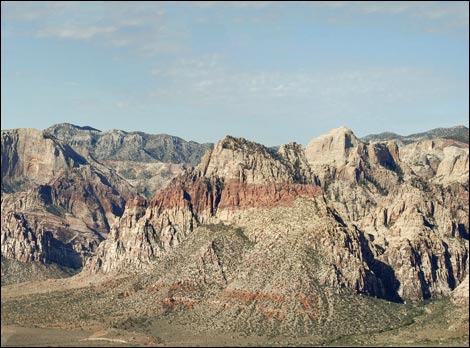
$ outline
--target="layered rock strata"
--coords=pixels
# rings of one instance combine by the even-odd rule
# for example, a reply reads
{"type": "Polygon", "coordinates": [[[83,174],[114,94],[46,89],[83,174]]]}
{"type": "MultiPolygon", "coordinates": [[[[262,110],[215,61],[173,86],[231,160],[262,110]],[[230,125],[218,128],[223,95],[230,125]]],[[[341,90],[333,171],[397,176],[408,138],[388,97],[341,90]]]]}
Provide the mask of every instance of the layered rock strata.
{"type": "Polygon", "coordinates": [[[83,260],[90,256],[100,242],[106,238],[111,224],[122,214],[127,199],[134,197],[133,189],[121,178],[105,166],[83,157],[48,133],[32,129],[20,129],[2,132],[2,150],[1,249],[3,257],[25,262],[38,261],[42,263],[56,263],[61,266],[78,269],[82,266],[83,260]]]}
{"type": "MultiPolygon", "coordinates": [[[[257,251],[252,258],[244,259],[246,267],[242,283],[247,286],[258,278],[253,267],[257,258],[271,261],[262,268],[275,275],[274,261],[279,255],[272,255],[267,250],[296,250],[303,260],[312,254],[312,263],[297,271],[311,275],[307,278],[322,286],[337,288],[346,287],[355,291],[396,301],[446,296],[468,275],[468,177],[465,181],[465,155],[468,151],[463,144],[456,146],[459,150],[448,149],[456,143],[442,143],[442,153],[458,151],[455,169],[450,169],[443,159],[442,180],[435,175],[431,179],[416,172],[408,161],[407,150],[395,142],[366,144],[360,140],[347,128],[339,128],[312,141],[305,150],[297,144],[284,145],[276,152],[261,145],[239,138],[227,137],[204,155],[199,166],[180,175],[150,200],[129,201],[124,214],[112,230],[112,237],[99,247],[95,258],[91,259],[86,268],[91,272],[111,272],[127,269],[151,269],[162,256],[172,252],[188,240],[197,226],[220,223],[241,227],[257,251]],[[302,251],[305,243],[310,246],[307,254],[302,251]]],[[[293,267],[296,263],[295,258],[285,257],[286,266],[293,267]]],[[[263,286],[276,287],[270,277],[263,286]]]]}

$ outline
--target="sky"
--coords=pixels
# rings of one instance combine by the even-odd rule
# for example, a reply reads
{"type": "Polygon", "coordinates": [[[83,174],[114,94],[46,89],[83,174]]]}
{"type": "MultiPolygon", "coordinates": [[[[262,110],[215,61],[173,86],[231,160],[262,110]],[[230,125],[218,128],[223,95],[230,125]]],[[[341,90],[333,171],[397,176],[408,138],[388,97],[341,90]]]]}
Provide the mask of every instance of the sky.
{"type": "Polygon", "coordinates": [[[200,142],[215,142],[230,134],[272,146],[295,141],[305,145],[313,138],[334,128],[347,125],[357,136],[388,131],[405,135],[440,127],[469,125],[469,1],[422,2],[418,1],[371,2],[367,1],[264,2],[258,1],[218,2],[203,1],[195,2],[25,2],[1,1],[1,128],[45,128],[58,123],[70,123],[105,130],[118,129],[156,134],[165,133],[200,142]]]}

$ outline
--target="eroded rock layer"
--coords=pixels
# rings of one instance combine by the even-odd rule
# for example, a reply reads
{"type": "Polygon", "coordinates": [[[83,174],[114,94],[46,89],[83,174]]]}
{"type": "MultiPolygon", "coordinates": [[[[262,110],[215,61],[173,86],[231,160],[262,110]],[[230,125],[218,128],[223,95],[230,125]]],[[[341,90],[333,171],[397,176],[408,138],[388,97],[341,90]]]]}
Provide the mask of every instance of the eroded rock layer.
{"type": "Polygon", "coordinates": [[[1,248],[3,257],[24,262],[38,261],[45,264],[53,263],[78,270],[109,232],[110,227],[123,212],[126,200],[135,196],[133,189],[110,169],[98,163],[83,157],[48,133],[32,129],[20,129],[2,132],[2,153],[1,248]]]}
{"type": "Polygon", "coordinates": [[[304,149],[297,144],[284,145],[276,152],[261,145],[239,138],[227,137],[208,151],[196,168],[188,170],[173,180],[150,201],[142,200],[129,202],[124,214],[112,230],[112,238],[101,244],[95,256],[87,265],[87,271],[94,272],[152,269],[159,259],[190,241],[198,226],[220,223],[241,228],[254,247],[252,253],[243,257],[239,280],[226,281],[227,288],[248,289],[262,279],[262,287],[248,292],[257,293],[266,287],[272,289],[286,287],[286,279],[276,277],[281,266],[306,279],[291,284],[304,292],[311,283],[334,288],[348,288],[358,292],[395,301],[446,296],[463,281],[468,272],[468,167],[468,146],[454,141],[435,141],[439,146],[416,147],[411,151],[424,151],[421,155],[408,156],[409,150],[394,142],[365,144],[344,126],[314,140],[304,149]],[[440,161],[431,176],[418,173],[409,159],[436,156],[440,161]]]}

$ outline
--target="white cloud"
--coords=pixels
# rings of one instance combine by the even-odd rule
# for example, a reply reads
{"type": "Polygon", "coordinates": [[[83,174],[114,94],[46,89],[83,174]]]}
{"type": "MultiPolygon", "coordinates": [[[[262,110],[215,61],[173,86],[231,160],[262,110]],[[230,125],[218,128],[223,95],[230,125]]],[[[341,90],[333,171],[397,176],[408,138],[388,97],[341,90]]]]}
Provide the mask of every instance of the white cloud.
{"type": "MultiPolygon", "coordinates": [[[[174,24],[165,13],[165,3],[140,1],[124,2],[69,2],[65,1],[23,2],[2,2],[2,38],[14,34],[15,28],[25,34],[25,30],[30,30],[32,35],[44,38],[55,38],[88,41],[97,41],[103,44],[118,47],[128,47],[137,52],[151,55],[162,52],[180,52],[191,49],[188,44],[192,36],[190,28],[191,20],[187,24],[174,24]],[[29,27],[20,25],[15,27],[16,22],[29,23],[29,27]]],[[[360,16],[370,16],[378,14],[386,14],[405,17],[413,23],[419,18],[421,27],[428,32],[452,31],[465,28],[468,37],[468,25],[469,19],[468,2],[452,2],[388,1],[380,2],[358,1],[333,1],[289,4],[285,2],[255,1],[241,1],[221,2],[204,1],[200,2],[188,2],[185,6],[197,6],[201,8],[193,19],[210,23],[212,16],[222,16],[218,20],[237,25],[245,21],[254,22],[266,19],[275,22],[290,12],[290,5],[296,11],[312,8],[322,10],[314,12],[324,17],[329,17],[329,23],[341,23],[344,17],[361,19],[360,16]],[[232,9],[246,9],[243,15],[233,13],[232,9]],[[210,7],[217,7],[220,11],[204,11],[210,7]],[[268,11],[257,10],[268,9],[268,11]]],[[[170,6],[181,6],[178,2],[170,6]]],[[[189,12],[194,9],[182,9],[189,12]]]]}
{"type": "Polygon", "coordinates": [[[113,33],[117,31],[117,27],[98,27],[93,26],[89,27],[85,27],[81,28],[77,27],[65,28],[48,28],[42,29],[37,32],[37,36],[42,37],[50,37],[50,36],[68,39],[84,40],[93,38],[104,35],[113,33]]]}
{"type": "MultiPolygon", "coordinates": [[[[157,41],[162,47],[163,34],[165,34],[163,22],[164,12],[160,2],[71,2],[55,2],[10,2],[2,7],[2,28],[4,22],[9,23],[16,21],[30,23],[30,34],[42,38],[55,38],[88,41],[93,40],[98,40],[102,43],[117,47],[132,46],[148,50],[149,41],[157,41]]],[[[25,34],[24,28],[21,33],[25,34]]]]}
{"type": "Polygon", "coordinates": [[[469,8],[468,1],[317,1],[310,4],[313,6],[333,9],[337,14],[346,13],[352,14],[357,13],[368,15],[380,14],[397,15],[407,17],[412,20],[415,19],[421,19],[429,21],[430,26],[434,22],[445,23],[445,29],[452,27],[462,27],[464,28],[469,26],[469,8]]]}
{"type": "Polygon", "coordinates": [[[430,98],[437,98],[448,93],[447,86],[454,85],[459,89],[463,86],[434,71],[407,67],[369,68],[355,70],[330,72],[324,71],[283,72],[267,71],[242,71],[224,62],[219,56],[211,56],[200,59],[183,59],[168,66],[161,66],[151,71],[158,86],[151,95],[165,100],[178,99],[192,100],[202,103],[216,103],[222,101],[228,103],[249,103],[262,100],[268,102],[278,100],[290,103],[297,102],[320,103],[325,105],[339,103],[345,105],[362,104],[378,104],[409,103],[430,98]]]}

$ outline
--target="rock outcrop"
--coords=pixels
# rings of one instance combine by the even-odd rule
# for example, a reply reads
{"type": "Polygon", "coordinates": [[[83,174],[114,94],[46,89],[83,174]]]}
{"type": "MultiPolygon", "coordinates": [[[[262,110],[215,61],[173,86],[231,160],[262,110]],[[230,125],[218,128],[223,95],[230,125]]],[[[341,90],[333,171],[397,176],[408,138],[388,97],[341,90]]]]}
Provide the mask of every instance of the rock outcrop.
{"type": "MultiPolygon", "coordinates": [[[[468,145],[454,140],[442,139],[425,140],[406,145],[398,141],[366,143],[343,126],[311,141],[305,149],[299,144],[291,143],[274,149],[240,138],[228,136],[206,151],[197,167],[157,162],[146,157],[152,140],[140,133],[109,132],[60,126],[46,131],[23,130],[2,132],[2,257],[26,262],[53,262],[65,267],[78,268],[85,262],[85,272],[97,274],[120,272],[150,272],[188,248],[192,250],[190,260],[178,262],[178,270],[169,265],[165,272],[184,272],[180,277],[161,277],[163,283],[191,284],[192,289],[206,289],[227,307],[236,299],[265,300],[290,295],[302,298],[302,309],[314,306],[309,299],[313,292],[335,299],[341,289],[398,302],[448,296],[468,277],[469,197],[468,145]],[[155,195],[147,198],[136,194],[129,181],[136,185],[151,177],[155,195]],[[228,232],[235,240],[227,242],[209,238],[212,229],[228,232]],[[124,158],[130,154],[147,162],[136,165],[124,158]],[[168,184],[163,188],[164,180],[154,180],[163,173],[167,173],[168,184]],[[68,146],[52,134],[59,134],[68,139],[68,146]],[[187,246],[197,241],[197,251],[187,246]],[[186,267],[193,270],[194,274],[181,271],[186,267]],[[126,150],[122,142],[130,142],[126,150]]],[[[188,308],[205,296],[192,292],[164,297],[168,308],[179,302],[188,308]]],[[[275,307],[276,316],[299,306],[297,302],[275,307]]]]}
{"type": "Polygon", "coordinates": [[[468,308],[469,304],[469,277],[467,274],[467,276],[462,282],[452,293],[452,299],[455,304],[459,306],[466,307],[468,308]]]}
{"type": "MultiPolygon", "coordinates": [[[[112,230],[112,238],[101,244],[96,255],[85,267],[89,272],[112,272],[120,270],[152,269],[164,255],[171,254],[192,237],[197,227],[220,223],[241,228],[254,247],[252,256],[240,262],[245,265],[237,289],[248,289],[260,276],[257,268],[274,272],[275,260],[283,255],[286,267],[294,267],[300,261],[274,249],[289,250],[303,260],[304,268],[293,273],[306,275],[305,281],[335,288],[345,287],[358,292],[395,301],[446,296],[468,275],[468,176],[465,171],[465,147],[442,141],[442,153],[452,153],[446,158],[443,154],[441,176],[418,175],[409,163],[406,149],[402,157],[401,148],[396,142],[366,144],[344,126],[314,140],[304,149],[296,144],[284,145],[276,151],[240,138],[226,137],[205,154],[197,168],[188,170],[173,180],[151,200],[130,201],[124,214],[112,230]],[[257,264],[257,260],[269,260],[267,264],[257,264]],[[448,163],[455,159],[453,169],[448,163]]],[[[262,288],[274,289],[282,284],[273,278],[264,277],[262,288]]]]}
{"type": "Polygon", "coordinates": [[[55,125],[46,129],[47,133],[52,135],[64,143],[67,144],[84,157],[101,163],[107,167],[113,169],[123,178],[134,187],[138,193],[151,198],[157,190],[161,189],[174,177],[180,173],[187,167],[198,164],[205,151],[213,146],[210,144],[201,144],[191,141],[186,141],[177,137],[164,134],[155,135],[142,132],[127,132],[120,130],[101,131],[90,127],[81,127],[66,123],[55,125]]]}
{"type": "Polygon", "coordinates": [[[435,139],[433,140],[424,140],[404,146],[400,149],[400,156],[402,161],[408,165],[415,174],[427,180],[437,183],[446,184],[454,182],[464,183],[468,181],[469,175],[469,146],[457,141],[446,139],[435,139]]]}
{"type": "Polygon", "coordinates": [[[20,129],[2,132],[2,156],[1,245],[2,257],[27,262],[37,261],[45,264],[54,263],[66,267],[76,269],[81,268],[84,261],[107,236],[110,226],[123,212],[126,200],[136,196],[131,186],[111,170],[101,164],[85,158],[47,132],[31,129],[20,129]]]}
{"type": "Polygon", "coordinates": [[[46,132],[72,147],[77,151],[87,151],[98,161],[104,160],[150,162],[177,163],[187,163],[196,165],[207,149],[211,148],[211,144],[200,144],[189,140],[189,142],[177,137],[164,134],[155,135],[142,132],[127,132],[120,130],[101,131],[90,127],[81,127],[66,123],[64,124],[59,124],[49,127],[46,132]]]}

